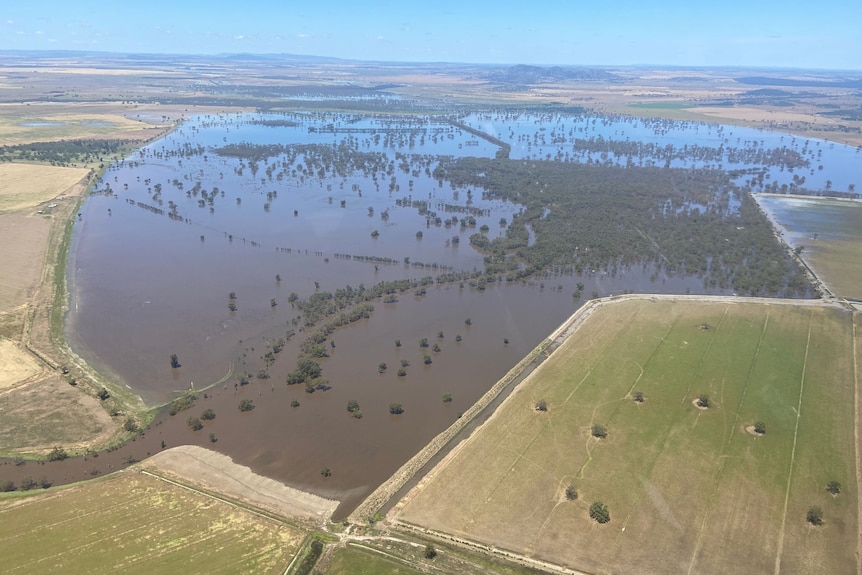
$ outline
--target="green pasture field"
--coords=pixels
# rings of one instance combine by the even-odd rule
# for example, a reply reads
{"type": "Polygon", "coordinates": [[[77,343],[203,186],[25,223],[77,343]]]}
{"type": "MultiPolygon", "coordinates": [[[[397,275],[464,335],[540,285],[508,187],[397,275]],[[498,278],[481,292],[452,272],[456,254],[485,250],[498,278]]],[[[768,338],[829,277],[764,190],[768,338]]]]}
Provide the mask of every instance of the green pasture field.
{"type": "Polygon", "coordinates": [[[857,491],[854,431],[855,380],[853,315],[836,307],[766,303],[711,303],[631,299],[602,307],[514,392],[492,418],[406,503],[399,520],[592,573],[857,573],[857,491]],[[589,506],[597,500],[607,504],[611,521],[602,525],[589,518],[589,506]],[[820,506],[824,524],[815,527],[805,520],[809,506],[820,506]],[[694,404],[700,394],[708,394],[713,406],[702,411],[694,404]],[[834,497],[824,489],[829,481],[839,481],[842,491],[834,497]],[[606,439],[591,437],[594,423],[607,427],[606,439]],[[760,420],[767,431],[758,437],[750,428],[760,420]],[[565,494],[571,484],[579,496],[571,501],[565,494]],[[638,390],[645,396],[642,404],[631,399],[638,390]],[[535,408],[540,400],[547,402],[547,412],[535,408]]]}
{"type": "Polygon", "coordinates": [[[4,574],[59,573],[70,575],[81,573],[167,574],[184,573],[282,573],[301,543],[304,534],[280,523],[140,473],[128,472],[99,481],[32,495],[0,498],[0,563],[4,574]]]}

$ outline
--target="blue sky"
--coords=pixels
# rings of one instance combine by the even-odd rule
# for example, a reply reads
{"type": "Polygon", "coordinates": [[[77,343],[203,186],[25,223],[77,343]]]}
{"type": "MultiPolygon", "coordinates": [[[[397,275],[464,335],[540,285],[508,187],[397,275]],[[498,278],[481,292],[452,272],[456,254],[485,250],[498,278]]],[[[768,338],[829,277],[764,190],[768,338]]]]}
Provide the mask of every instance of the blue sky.
{"type": "Polygon", "coordinates": [[[862,70],[862,0],[824,0],[802,2],[797,0],[629,1],[508,1],[460,0],[410,1],[324,0],[166,1],[22,0],[5,2],[0,11],[0,49],[54,49],[129,52],[203,54],[232,53],[289,53],[372,60],[591,65],[759,66],[862,70]]]}

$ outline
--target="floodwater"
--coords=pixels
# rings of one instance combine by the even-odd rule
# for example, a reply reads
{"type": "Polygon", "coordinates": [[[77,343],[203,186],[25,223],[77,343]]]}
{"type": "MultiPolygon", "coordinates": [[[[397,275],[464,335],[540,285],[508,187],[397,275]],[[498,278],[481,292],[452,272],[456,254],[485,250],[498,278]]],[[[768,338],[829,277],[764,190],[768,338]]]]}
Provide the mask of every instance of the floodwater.
{"type": "MultiPolygon", "coordinates": [[[[482,256],[469,245],[469,236],[487,225],[489,238],[499,236],[520,206],[482,198],[481,190],[454,189],[432,177],[440,155],[494,157],[497,146],[438,119],[298,113],[280,116],[231,114],[195,118],[108,170],[76,222],[69,273],[74,298],[66,327],[72,345],[83,357],[141,395],[150,404],[164,404],[187,389],[207,389],[192,409],[172,417],[164,414],[145,434],[113,452],[42,465],[27,463],[13,473],[68,482],[106,472],[170,446],[192,443],[214,448],[258,472],[296,487],[343,501],[335,516],[344,516],[421,447],[453,421],[582,303],[572,295],[582,281],[584,298],[630,291],[653,293],[707,293],[698,277],[670,277],[639,267],[608,274],[600,270],[578,277],[545,277],[514,285],[489,284],[483,292],[456,283],[427,285],[425,294],[411,290],[397,295],[397,303],[375,302],[372,316],[335,332],[326,344],[330,357],[320,361],[330,389],[307,393],[304,386],[285,384],[304,336],[302,319],[287,298],[387,281],[482,269],[482,256]],[[242,154],[243,143],[273,146],[267,158],[225,156],[216,149],[231,145],[242,154]],[[186,419],[212,407],[217,417],[198,432],[187,428],[186,419]],[[280,337],[289,341],[269,367],[263,356],[280,337]],[[363,417],[357,420],[345,409],[349,400],[358,401],[363,417]],[[243,414],[237,408],[241,399],[252,399],[256,408],[243,414]],[[390,415],[389,403],[401,403],[405,413],[390,415]],[[252,374],[249,385],[238,385],[240,373],[252,374]],[[422,337],[441,351],[418,347],[422,337]],[[170,355],[175,353],[182,367],[171,368],[170,355]],[[397,375],[404,359],[406,376],[397,375]]],[[[534,132],[544,125],[539,116],[518,116],[507,129],[504,117],[465,119],[535,151],[534,132]]],[[[688,133],[692,144],[714,127],[698,125],[688,133]]],[[[568,121],[575,132],[583,119],[553,117],[547,127],[568,121]]],[[[819,159],[829,165],[829,149],[819,159]]]]}

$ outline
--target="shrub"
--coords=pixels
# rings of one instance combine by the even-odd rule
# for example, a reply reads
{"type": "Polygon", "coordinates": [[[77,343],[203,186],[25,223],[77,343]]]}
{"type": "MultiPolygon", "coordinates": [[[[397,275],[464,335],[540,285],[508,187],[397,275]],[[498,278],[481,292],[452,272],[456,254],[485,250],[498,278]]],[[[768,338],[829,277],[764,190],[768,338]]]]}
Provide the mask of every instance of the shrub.
{"type": "Polygon", "coordinates": [[[180,412],[188,409],[193,406],[197,398],[195,394],[191,393],[176,399],[170,404],[169,414],[173,416],[180,412]]]}
{"type": "Polygon", "coordinates": [[[822,511],[820,507],[816,506],[813,506],[808,509],[806,516],[806,521],[812,525],[818,526],[823,524],[822,515],[822,511]]]}
{"type": "Polygon", "coordinates": [[[610,515],[607,506],[603,503],[599,501],[592,503],[589,509],[589,514],[592,519],[601,524],[606,523],[610,521],[610,515]]]}
{"type": "Polygon", "coordinates": [[[67,459],[68,455],[64,448],[58,446],[53,448],[49,453],[47,457],[48,461],[61,461],[67,459]]]}

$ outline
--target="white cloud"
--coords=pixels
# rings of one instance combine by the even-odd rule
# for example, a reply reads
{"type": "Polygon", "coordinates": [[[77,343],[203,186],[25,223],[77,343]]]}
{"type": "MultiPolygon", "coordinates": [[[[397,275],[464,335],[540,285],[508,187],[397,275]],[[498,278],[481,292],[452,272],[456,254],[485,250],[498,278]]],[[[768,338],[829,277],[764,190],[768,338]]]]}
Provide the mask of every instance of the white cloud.
{"type": "Polygon", "coordinates": [[[233,37],[235,38],[233,39],[237,40],[241,40],[245,39],[245,36],[243,35],[237,35],[233,37]]]}

